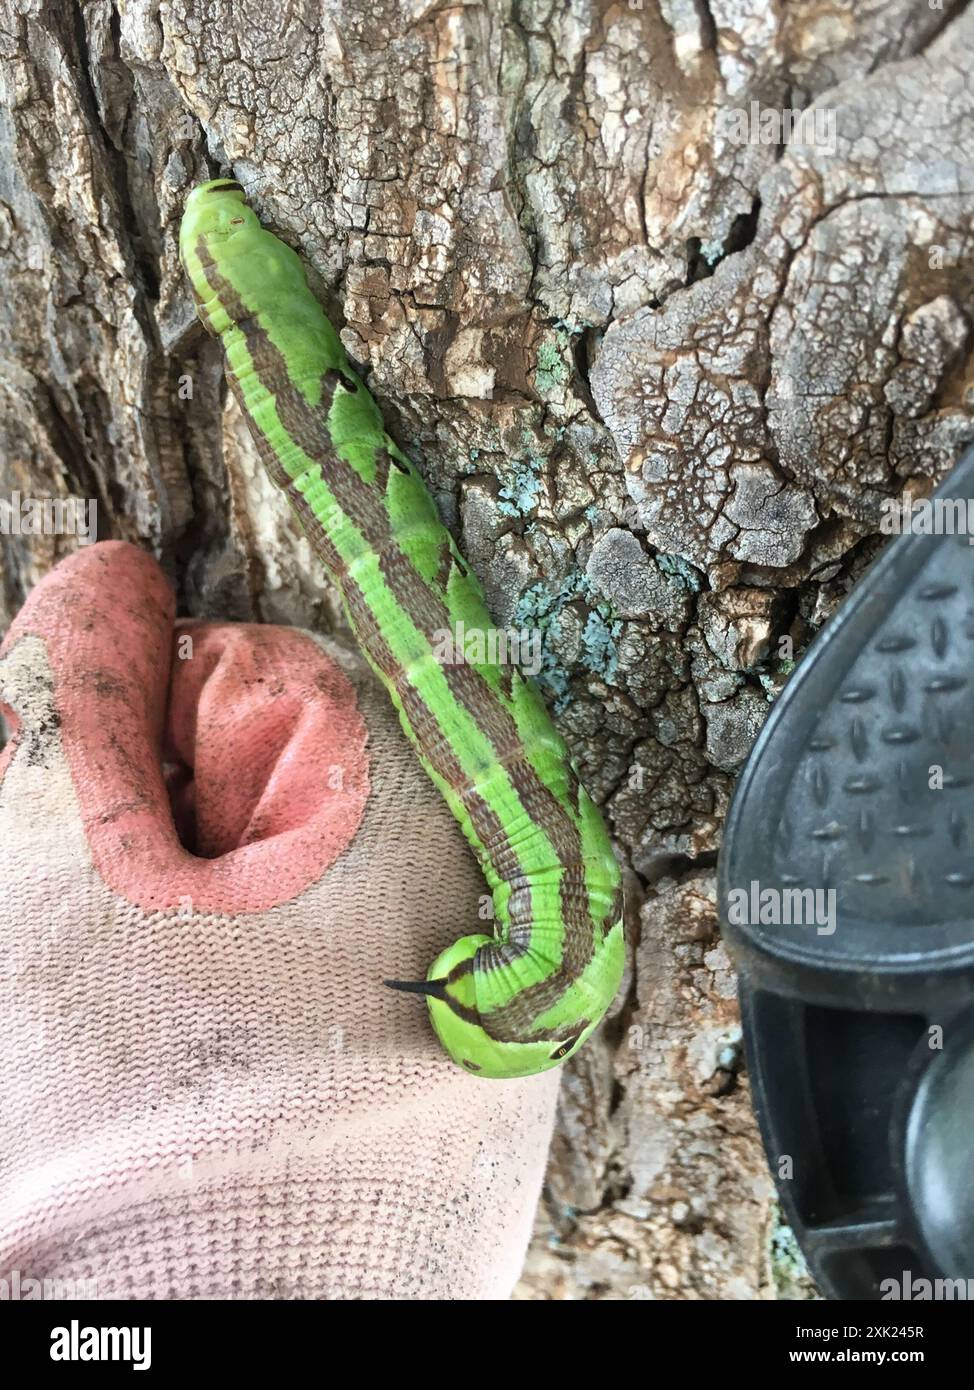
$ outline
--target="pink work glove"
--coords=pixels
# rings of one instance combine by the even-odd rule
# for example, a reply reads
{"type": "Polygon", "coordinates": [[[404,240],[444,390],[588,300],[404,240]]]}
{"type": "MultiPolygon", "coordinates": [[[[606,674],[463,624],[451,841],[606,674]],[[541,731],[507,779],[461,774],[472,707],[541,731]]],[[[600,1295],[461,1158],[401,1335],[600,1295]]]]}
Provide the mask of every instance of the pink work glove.
{"type": "Polygon", "coordinates": [[[0,696],[14,737],[0,755],[0,834],[6,882],[0,912],[0,1278],[90,1280],[97,1297],[189,1298],[506,1297],[518,1277],[542,1180],[559,1074],[492,1082],[463,1073],[438,1047],[422,1003],[384,988],[384,977],[419,979],[445,944],[480,927],[482,879],[458,828],[403,737],[388,698],[356,654],[288,628],[197,623],[173,628],[173,597],[155,561],[133,547],[111,541],[82,550],[49,574],[30,597],[0,649],[0,696]]]}

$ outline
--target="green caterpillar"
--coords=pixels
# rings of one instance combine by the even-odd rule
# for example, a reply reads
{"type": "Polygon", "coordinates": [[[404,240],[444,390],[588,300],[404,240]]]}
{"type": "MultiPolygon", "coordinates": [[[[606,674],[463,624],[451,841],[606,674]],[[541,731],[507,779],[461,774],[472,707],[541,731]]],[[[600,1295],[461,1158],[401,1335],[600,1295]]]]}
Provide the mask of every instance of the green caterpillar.
{"type": "Polygon", "coordinates": [[[488,664],[445,664],[433,653],[436,633],[490,629],[483,593],[452,541],[418,472],[385,431],[378,407],[352,369],[337,334],[308,288],[298,255],[261,226],[238,183],[224,178],[195,187],[188,199],[180,231],[180,252],[204,327],[223,344],[228,381],[243,410],[264,464],[301,519],[312,546],[342,595],[349,623],[367,660],[390,694],[405,732],[473,848],[492,892],[496,935],[466,935],[439,955],[424,982],[385,982],[426,996],[433,1027],[453,1060],[482,1077],[512,1077],[546,1071],[574,1053],[593,1032],[618,990],[624,963],[621,877],[600,812],[579,783],[538,692],[516,669],[488,664]]]}

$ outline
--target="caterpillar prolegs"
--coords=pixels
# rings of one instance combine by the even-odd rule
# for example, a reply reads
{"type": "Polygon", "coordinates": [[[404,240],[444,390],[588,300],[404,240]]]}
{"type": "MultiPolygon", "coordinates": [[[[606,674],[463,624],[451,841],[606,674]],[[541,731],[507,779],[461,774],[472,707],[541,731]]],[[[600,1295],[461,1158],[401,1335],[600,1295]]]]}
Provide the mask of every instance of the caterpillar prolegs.
{"type": "Polygon", "coordinates": [[[386,982],[425,995],[434,1029],[452,1059],[480,1077],[513,1077],[547,1070],[574,1053],[592,1033],[618,990],[624,962],[621,877],[600,812],[579,783],[538,691],[513,667],[440,661],[437,633],[491,628],[483,594],[442,523],[419,473],[386,433],[377,405],[352,369],[337,334],[310,292],[297,254],[260,225],[239,184],[226,178],[198,186],[188,198],[180,234],[180,251],[204,327],[223,342],[228,381],[243,410],[264,464],[300,517],[315,552],[341,593],[350,625],[365,657],[387,689],[422,765],[445,799],[478,858],[493,897],[494,935],[465,935],[434,960],[425,982],[386,982]]]}

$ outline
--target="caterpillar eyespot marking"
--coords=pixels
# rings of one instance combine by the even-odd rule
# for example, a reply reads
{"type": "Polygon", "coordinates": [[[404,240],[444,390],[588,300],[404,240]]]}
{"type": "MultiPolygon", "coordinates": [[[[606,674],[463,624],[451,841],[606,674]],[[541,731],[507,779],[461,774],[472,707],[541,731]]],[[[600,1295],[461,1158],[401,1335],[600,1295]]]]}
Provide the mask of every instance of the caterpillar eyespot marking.
{"type": "Polygon", "coordinates": [[[575,1035],[570,1037],[563,1042],[552,1052],[551,1056],[553,1060],[560,1061],[570,1053],[577,1045],[585,1029],[581,1028],[575,1035]]]}
{"type": "Polygon", "coordinates": [[[313,551],[339,590],[348,620],[366,659],[389,693],[416,755],[456,818],[482,869],[493,898],[494,935],[472,932],[440,951],[424,981],[386,981],[392,989],[424,996],[432,1027],[453,1062],[482,1078],[521,1077],[552,1068],[585,1042],[619,990],[624,961],[621,876],[601,814],[574,775],[567,751],[531,681],[513,677],[511,667],[436,660],[437,633],[493,627],[477,579],[457,553],[418,471],[397,457],[372,396],[356,378],[337,333],[310,292],[297,254],[261,226],[238,182],[226,178],[198,186],[187,200],[180,231],[180,252],[204,328],[222,341],[228,382],[240,405],[269,476],[288,497],[309,537],[313,551]],[[294,484],[307,475],[316,479],[308,495],[294,484]],[[453,567],[465,578],[463,587],[448,584],[453,567]]]}

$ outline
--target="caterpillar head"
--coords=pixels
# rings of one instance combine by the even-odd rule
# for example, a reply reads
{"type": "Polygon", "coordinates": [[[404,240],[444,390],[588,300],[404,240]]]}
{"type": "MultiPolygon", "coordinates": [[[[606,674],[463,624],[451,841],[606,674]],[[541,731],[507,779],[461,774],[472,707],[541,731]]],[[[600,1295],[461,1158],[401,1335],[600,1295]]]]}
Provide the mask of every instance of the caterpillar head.
{"type": "Polygon", "coordinates": [[[192,240],[200,235],[228,237],[236,233],[240,226],[255,225],[258,220],[247,204],[245,192],[241,184],[234,179],[226,178],[213,180],[197,185],[187,197],[180,237],[192,240]]]}
{"type": "Polygon", "coordinates": [[[259,223],[252,209],[247,205],[245,192],[239,183],[231,179],[220,179],[204,183],[193,189],[187,200],[180,228],[180,256],[198,302],[205,302],[213,295],[204,272],[206,265],[233,255],[233,242],[247,242],[249,233],[260,231],[259,223]]]}
{"type": "MultiPolygon", "coordinates": [[[[385,981],[389,987],[425,995],[432,1025],[445,1050],[457,1064],[474,1075],[487,1078],[512,1078],[535,1074],[554,1068],[580,1048],[600,1021],[602,1008],[587,1017],[568,1018],[556,1027],[542,1030],[553,1035],[537,1041],[527,1033],[523,1041],[509,1036],[502,1041],[487,1031],[478,1002],[478,994],[483,992],[487,973],[475,967],[479,951],[496,944],[491,936],[473,935],[459,939],[434,961],[424,982],[385,981]]],[[[493,968],[495,998],[516,998],[519,980],[512,964],[493,968]]]]}
{"type": "Polygon", "coordinates": [[[198,185],[188,196],[180,228],[180,256],[191,285],[201,319],[209,331],[218,335],[242,318],[254,316],[270,300],[278,301],[290,291],[305,292],[305,275],[295,252],[263,227],[247,202],[243,187],[234,179],[218,179],[198,185]]]}

